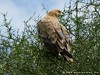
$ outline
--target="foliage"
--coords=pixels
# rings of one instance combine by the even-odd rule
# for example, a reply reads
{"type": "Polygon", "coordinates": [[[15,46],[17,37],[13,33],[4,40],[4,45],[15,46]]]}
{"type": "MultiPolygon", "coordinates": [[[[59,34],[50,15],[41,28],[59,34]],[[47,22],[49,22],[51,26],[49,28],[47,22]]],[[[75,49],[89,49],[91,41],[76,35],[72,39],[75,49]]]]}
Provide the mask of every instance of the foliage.
{"type": "Polygon", "coordinates": [[[98,2],[98,1],[93,2],[95,1],[90,0],[90,2],[85,3],[87,2],[77,0],[74,6],[71,5],[71,1],[69,7],[65,7],[63,12],[63,16],[60,18],[60,22],[67,27],[70,34],[71,41],[72,53],[74,57],[74,63],[66,62],[61,58],[63,57],[53,57],[47,54],[47,49],[43,47],[43,45],[40,39],[38,39],[37,30],[36,32],[36,27],[33,26],[35,25],[30,25],[29,22],[30,21],[32,20],[32,17],[27,20],[28,21],[24,21],[25,26],[24,30],[21,35],[20,35],[18,31],[13,30],[10,21],[7,21],[6,14],[2,14],[4,18],[3,25],[2,23],[1,27],[5,27],[7,31],[7,35],[2,35],[4,34],[0,33],[0,75],[81,75],[79,74],[83,75],[87,74],[88,75],[98,75],[100,72],[100,30],[100,6],[98,2]],[[80,3],[84,4],[79,8],[80,3]],[[92,10],[90,10],[90,7],[92,7],[92,10]]]}

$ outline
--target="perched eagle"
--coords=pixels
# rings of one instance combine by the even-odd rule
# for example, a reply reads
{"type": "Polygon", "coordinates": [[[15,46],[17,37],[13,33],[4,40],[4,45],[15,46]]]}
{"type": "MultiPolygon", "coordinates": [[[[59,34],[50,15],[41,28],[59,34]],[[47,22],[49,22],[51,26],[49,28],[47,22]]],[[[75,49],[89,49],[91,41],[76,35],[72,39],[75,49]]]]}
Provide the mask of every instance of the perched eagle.
{"type": "Polygon", "coordinates": [[[59,22],[58,18],[61,14],[62,12],[58,10],[53,10],[49,12],[48,12],[46,16],[37,23],[37,28],[40,39],[41,37],[42,39],[45,47],[46,45],[47,49],[51,51],[51,53],[54,53],[58,55],[59,54],[60,54],[65,58],[63,59],[71,62],[73,62],[73,58],[71,54],[70,53],[69,37],[68,34],[67,29],[60,23],[59,22]]]}

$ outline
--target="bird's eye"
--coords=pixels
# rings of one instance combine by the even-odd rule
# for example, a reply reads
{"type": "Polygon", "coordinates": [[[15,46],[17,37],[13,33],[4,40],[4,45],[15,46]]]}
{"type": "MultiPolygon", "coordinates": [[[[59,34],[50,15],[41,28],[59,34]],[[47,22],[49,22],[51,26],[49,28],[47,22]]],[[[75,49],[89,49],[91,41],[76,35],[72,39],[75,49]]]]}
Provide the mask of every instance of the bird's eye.
{"type": "Polygon", "coordinates": [[[58,10],[59,14],[60,13],[62,12],[58,10]]]}

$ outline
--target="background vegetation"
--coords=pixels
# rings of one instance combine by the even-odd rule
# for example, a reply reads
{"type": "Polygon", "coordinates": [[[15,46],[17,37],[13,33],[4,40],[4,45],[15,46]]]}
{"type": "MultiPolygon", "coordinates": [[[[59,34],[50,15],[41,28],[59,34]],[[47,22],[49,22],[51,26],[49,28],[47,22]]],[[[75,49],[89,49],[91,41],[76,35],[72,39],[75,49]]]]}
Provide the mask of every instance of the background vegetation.
{"type": "MultiPolygon", "coordinates": [[[[65,5],[63,13],[63,16],[60,18],[60,22],[68,29],[71,40],[72,53],[74,57],[74,63],[66,62],[62,59],[62,57],[55,58],[46,54],[46,50],[43,46],[42,42],[38,38],[36,27],[33,26],[35,25],[30,25],[29,22],[34,19],[31,17],[26,21],[24,21],[25,26],[24,30],[21,35],[20,35],[18,31],[13,30],[10,21],[8,21],[6,17],[7,16],[6,14],[2,14],[4,18],[4,20],[1,26],[0,27],[3,27],[7,29],[6,35],[0,33],[0,75],[99,75],[100,73],[100,5],[99,1],[95,0],[91,0],[88,2],[82,1],[77,0],[74,5],[73,7],[70,0],[70,2],[69,8],[65,5]],[[79,5],[84,4],[81,6],[79,5]]],[[[0,30],[1,32],[3,29],[0,30]]]]}

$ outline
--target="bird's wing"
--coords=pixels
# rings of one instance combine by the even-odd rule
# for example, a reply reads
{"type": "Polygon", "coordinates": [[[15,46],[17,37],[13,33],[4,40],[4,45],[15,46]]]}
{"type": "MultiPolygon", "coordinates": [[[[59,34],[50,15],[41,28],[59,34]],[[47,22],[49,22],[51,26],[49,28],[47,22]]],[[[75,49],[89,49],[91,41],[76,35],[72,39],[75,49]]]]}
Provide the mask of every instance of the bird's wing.
{"type": "Polygon", "coordinates": [[[56,33],[58,36],[57,35],[58,40],[57,41],[61,49],[66,49],[64,50],[70,51],[69,40],[69,36],[67,30],[64,26],[59,23],[61,25],[58,25],[58,28],[55,28],[56,33]]]}
{"type": "Polygon", "coordinates": [[[63,33],[64,33],[65,38],[66,40],[66,44],[69,52],[71,50],[70,45],[70,38],[68,32],[68,30],[62,25],[60,25],[63,33]]]}
{"type": "Polygon", "coordinates": [[[45,41],[48,41],[49,38],[49,42],[57,45],[60,49],[61,50],[65,49],[69,51],[70,51],[69,40],[67,39],[69,39],[67,31],[64,26],[60,25],[59,24],[59,23],[52,21],[42,21],[38,22],[38,30],[41,37],[45,39],[45,41]]]}

